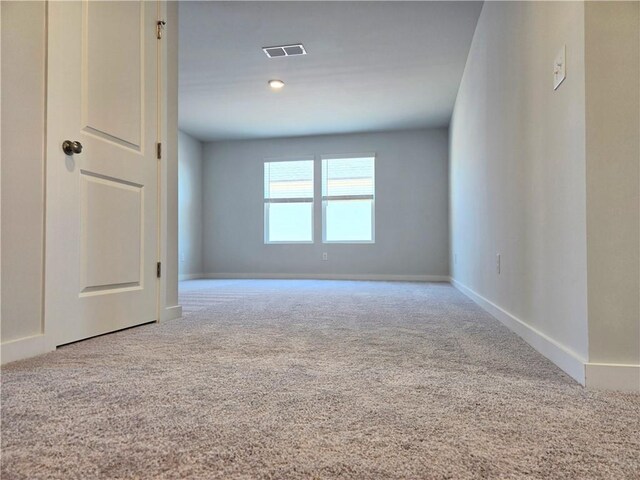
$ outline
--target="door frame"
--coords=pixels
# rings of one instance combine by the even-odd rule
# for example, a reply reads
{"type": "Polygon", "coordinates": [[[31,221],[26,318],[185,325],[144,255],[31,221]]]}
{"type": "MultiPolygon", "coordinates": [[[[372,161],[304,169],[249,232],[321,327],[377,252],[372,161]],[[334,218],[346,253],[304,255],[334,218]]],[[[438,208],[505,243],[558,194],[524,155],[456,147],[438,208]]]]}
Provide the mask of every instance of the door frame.
{"type": "Polygon", "coordinates": [[[161,139],[163,152],[158,171],[159,177],[158,193],[159,197],[159,257],[162,267],[159,288],[158,311],[158,323],[182,317],[182,309],[178,299],[178,37],[179,21],[178,2],[173,0],[159,0],[159,17],[166,21],[159,51],[160,76],[162,96],[159,100],[161,115],[159,139],[161,139]]]}

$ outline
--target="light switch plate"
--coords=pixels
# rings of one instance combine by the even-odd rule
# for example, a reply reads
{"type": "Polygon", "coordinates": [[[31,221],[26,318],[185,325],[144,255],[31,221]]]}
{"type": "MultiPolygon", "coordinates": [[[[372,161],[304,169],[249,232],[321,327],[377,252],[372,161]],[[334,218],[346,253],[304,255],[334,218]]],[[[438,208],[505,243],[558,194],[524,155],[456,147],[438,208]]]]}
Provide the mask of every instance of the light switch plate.
{"type": "Polygon", "coordinates": [[[567,46],[563,45],[556,57],[554,61],[553,76],[553,87],[556,91],[560,85],[566,77],[566,47],[567,46]]]}

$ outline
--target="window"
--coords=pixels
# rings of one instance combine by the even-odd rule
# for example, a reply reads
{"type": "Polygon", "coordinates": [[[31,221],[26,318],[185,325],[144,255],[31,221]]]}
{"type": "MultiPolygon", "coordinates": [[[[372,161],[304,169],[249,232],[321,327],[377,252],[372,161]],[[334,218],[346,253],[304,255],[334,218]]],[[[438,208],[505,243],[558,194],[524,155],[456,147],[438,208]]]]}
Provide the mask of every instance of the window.
{"type": "Polygon", "coordinates": [[[323,242],[354,243],[374,243],[374,195],[375,191],[374,170],[374,156],[361,156],[350,158],[322,158],[323,242]]]}
{"type": "Polygon", "coordinates": [[[314,195],[313,160],[298,160],[296,161],[268,161],[264,163],[264,210],[265,224],[264,239],[265,243],[313,243],[313,199],[314,195]]]}

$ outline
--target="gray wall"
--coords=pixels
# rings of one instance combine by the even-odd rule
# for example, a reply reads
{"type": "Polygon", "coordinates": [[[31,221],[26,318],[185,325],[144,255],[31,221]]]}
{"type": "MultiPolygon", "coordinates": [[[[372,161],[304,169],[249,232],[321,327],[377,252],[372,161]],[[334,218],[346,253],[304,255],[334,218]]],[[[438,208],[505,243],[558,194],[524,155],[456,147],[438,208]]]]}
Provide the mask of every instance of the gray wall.
{"type": "Polygon", "coordinates": [[[203,159],[203,148],[202,143],[189,135],[180,131],[178,143],[178,166],[179,190],[178,198],[179,210],[178,214],[179,222],[179,236],[178,240],[179,262],[179,269],[180,279],[191,275],[203,273],[202,250],[203,231],[202,227],[203,217],[202,165],[203,159]]]}
{"type": "Polygon", "coordinates": [[[639,223],[640,105],[640,4],[636,2],[586,2],[585,7],[586,97],[587,232],[589,311],[589,362],[640,365],[640,227],[639,223]]]}
{"type": "Polygon", "coordinates": [[[4,2],[0,3],[1,15],[1,65],[2,143],[1,160],[2,164],[1,207],[1,260],[2,270],[1,334],[3,342],[41,334],[43,318],[44,181],[45,103],[46,7],[44,2],[4,2]]]}
{"type": "MultiPolygon", "coordinates": [[[[216,274],[303,275],[354,275],[445,276],[449,273],[448,250],[448,133],[446,129],[409,131],[245,141],[212,142],[205,145],[204,160],[204,268],[206,273],[216,274]],[[302,155],[348,154],[376,151],[376,244],[323,244],[321,240],[321,202],[316,200],[314,214],[315,244],[265,245],[263,239],[263,161],[269,157],[292,157],[302,155]],[[328,252],[328,261],[322,261],[322,252],[328,252]]],[[[320,190],[320,163],[316,161],[316,199],[320,190]]]]}
{"type": "Polygon", "coordinates": [[[452,277],[579,359],[588,359],[587,313],[585,142],[584,4],[580,2],[485,2],[477,27],[455,106],[451,129],[451,229],[452,277]],[[567,77],[557,91],[552,89],[553,63],[557,53],[564,44],[567,52],[567,77]],[[502,272],[497,275],[496,254],[501,254],[502,272]]]}

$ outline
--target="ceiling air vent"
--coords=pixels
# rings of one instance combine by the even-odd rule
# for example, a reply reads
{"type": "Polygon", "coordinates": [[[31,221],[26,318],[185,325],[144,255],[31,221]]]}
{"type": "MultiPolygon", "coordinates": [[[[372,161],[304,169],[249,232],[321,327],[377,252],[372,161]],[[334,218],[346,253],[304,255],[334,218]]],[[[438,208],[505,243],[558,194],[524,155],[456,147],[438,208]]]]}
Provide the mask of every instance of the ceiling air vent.
{"type": "Polygon", "coordinates": [[[269,58],[286,57],[291,56],[306,55],[307,53],[302,44],[293,44],[291,45],[265,47],[262,48],[264,52],[269,58]]]}

